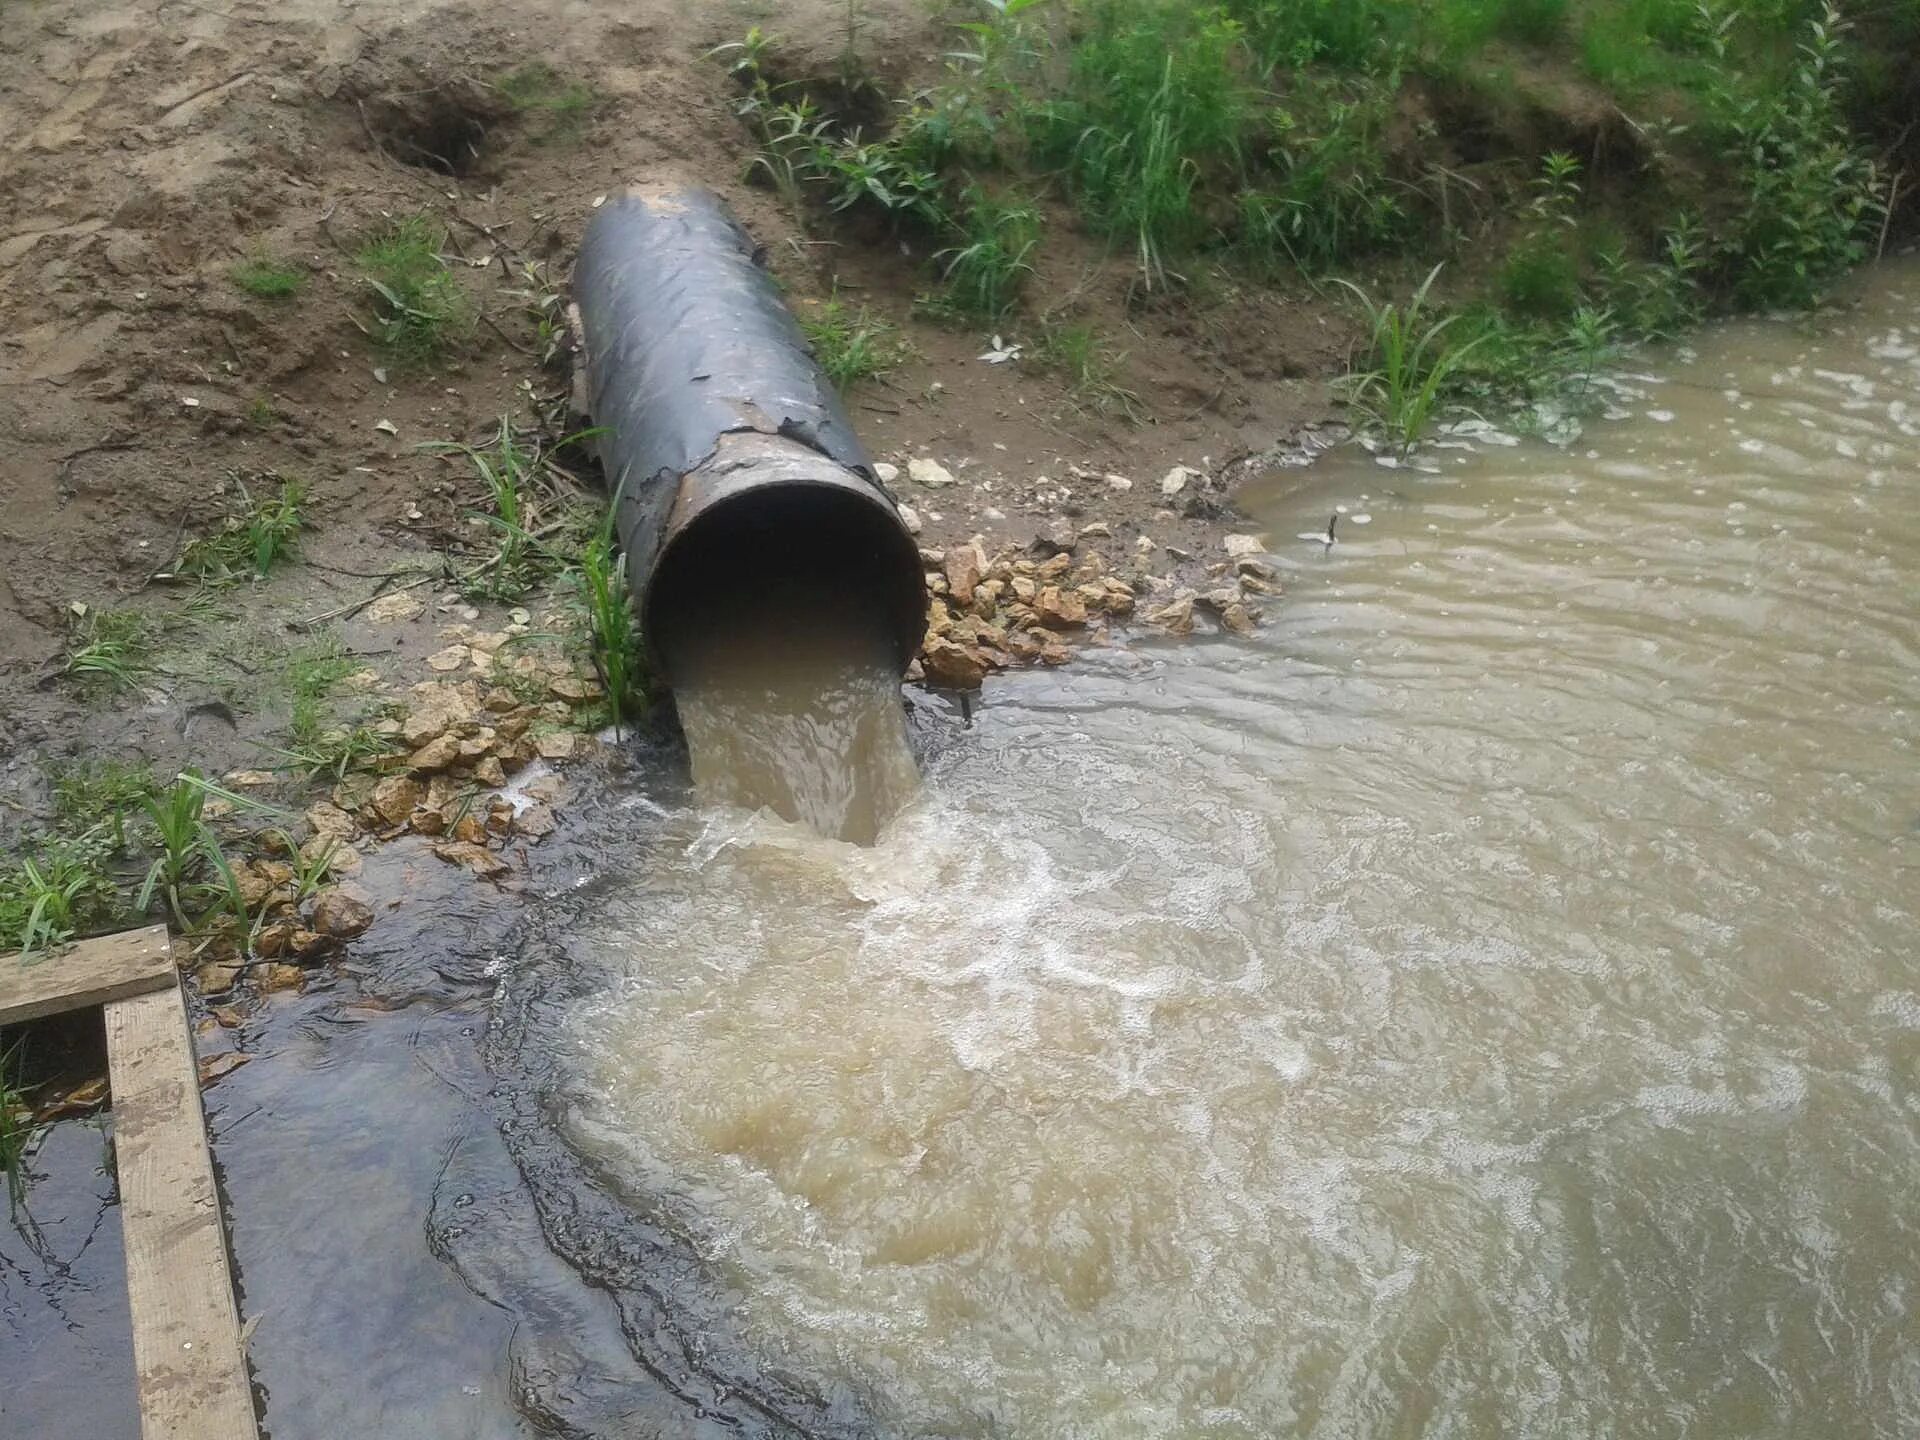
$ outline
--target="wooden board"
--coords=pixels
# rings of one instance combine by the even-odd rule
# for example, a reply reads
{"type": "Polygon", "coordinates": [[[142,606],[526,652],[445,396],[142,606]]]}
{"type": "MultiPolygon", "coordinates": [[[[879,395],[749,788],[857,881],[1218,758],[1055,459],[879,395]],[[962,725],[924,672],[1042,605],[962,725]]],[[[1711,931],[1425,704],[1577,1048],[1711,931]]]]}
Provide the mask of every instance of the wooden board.
{"type": "Polygon", "coordinates": [[[89,939],[49,952],[39,950],[24,958],[17,953],[0,956],[0,1025],[112,1001],[176,985],[176,973],[164,924],[89,939]]]}
{"type": "Polygon", "coordinates": [[[221,1211],[207,1141],[195,1057],[182,995],[177,984],[105,1005],[117,1165],[143,1440],[258,1440],[252,1393],[239,1332],[221,1211]]]}

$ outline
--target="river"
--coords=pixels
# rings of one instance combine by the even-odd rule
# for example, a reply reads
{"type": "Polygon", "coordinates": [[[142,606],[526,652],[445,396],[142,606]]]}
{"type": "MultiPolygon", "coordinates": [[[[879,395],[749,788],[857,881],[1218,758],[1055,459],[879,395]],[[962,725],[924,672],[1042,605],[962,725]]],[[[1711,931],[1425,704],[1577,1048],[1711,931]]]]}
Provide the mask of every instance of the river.
{"type": "Polygon", "coordinates": [[[419,1435],[676,1433],[1056,1437],[1910,1436],[1920,1432],[1920,771],[1920,267],[1900,262],[1863,279],[1864,302],[1836,317],[1726,325],[1606,386],[1611,413],[1566,448],[1479,432],[1392,468],[1349,446],[1241,494],[1287,588],[1256,637],[1147,642],[993,680],[972,716],[922,696],[909,719],[927,781],[865,847],[692,796],[646,766],[581,808],[550,848],[524,914],[429,916],[366,951],[363,980],[404,999],[405,1020],[309,995],[270,1053],[212,1091],[269,1421],[280,1440],[345,1433],[390,1375],[419,1435]],[[336,1286],[400,1285],[406,1327],[303,1319],[336,1286]],[[365,1221],[290,1178],[316,1152],[338,1157],[340,1191],[381,1197],[365,1221]],[[340,1142],[387,1113],[404,1119],[405,1153],[386,1162],[340,1142]],[[313,1378],[315,1360],[370,1380],[344,1393],[313,1378]],[[404,1362],[414,1342],[439,1359],[437,1387],[404,1362]]]}

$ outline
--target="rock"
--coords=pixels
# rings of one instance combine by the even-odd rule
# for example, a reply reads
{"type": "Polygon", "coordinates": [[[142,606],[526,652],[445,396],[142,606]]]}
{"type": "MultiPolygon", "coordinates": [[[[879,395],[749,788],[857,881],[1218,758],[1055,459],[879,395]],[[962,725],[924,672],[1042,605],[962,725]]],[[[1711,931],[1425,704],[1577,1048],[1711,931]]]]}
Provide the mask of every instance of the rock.
{"type": "MultiPolygon", "coordinates": [[[[259,986],[264,991],[271,992],[290,989],[299,989],[304,982],[305,972],[298,966],[285,963],[273,963],[261,968],[259,975],[259,986]]],[[[203,1066],[202,1076],[204,1084],[207,1077],[203,1066]]],[[[210,1057],[216,1060],[227,1057],[210,1057]]]]}
{"type": "Polygon", "coordinates": [[[463,843],[484,844],[486,837],[485,825],[480,818],[472,813],[461,815],[453,824],[451,833],[454,840],[463,843]]]}
{"type": "Polygon", "coordinates": [[[476,843],[449,842],[433,845],[433,854],[447,862],[463,865],[481,878],[497,878],[510,872],[511,866],[497,854],[476,843]]]}
{"type": "Polygon", "coordinates": [[[1243,604],[1236,602],[1225,607],[1221,612],[1221,623],[1227,630],[1240,635],[1250,635],[1257,629],[1257,622],[1252,612],[1243,604]]]}
{"type": "Polygon", "coordinates": [[[1065,645],[1056,642],[1043,645],[1038,653],[1041,663],[1052,666],[1066,663],[1071,658],[1071,653],[1065,645]]]}
{"type": "Polygon", "coordinates": [[[447,828],[447,821],[443,812],[438,809],[423,807],[413,813],[410,819],[410,827],[415,833],[427,836],[438,836],[444,834],[447,828]]]}
{"type": "Polygon", "coordinates": [[[261,927],[254,937],[253,948],[258,955],[269,958],[279,956],[287,951],[295,928],[291,922],[281,922],[261,927]]]}
{"type": "Polygon", "coordinates": [[[273,880],[248,865],[235,867],[233,871],[233,882],[248,912],[259,911],[276,887],[273,880]]]}
{"type": "Polygon", "coordinates": [[[978,542],[951,547],[947,552],[944,567],[949,593],[957,605],[963,608],[971,604],[975,590],[986,567],[986,558],[978,542]]]}
{"type": "Polygon", "coordinates": [[[435,671],[446,672],[457,670],[468,664],[471,653],[466,645],[456,644],[447,647],[427,657],[427,665],[435,671]]]}
{"type": "Polygon", "coordinates": [[[883,485],[893,485],[898,479],[900,474],[899,467],[891,463],[882,461],[875,464],[873,468],[875,476],[883,485]]]}
{"type": "Polygon", "coordinates": [[[374,915],[369,905],[337,887],[320,890],[313,901],[310,923],[313,930],[335,938],[349,938],[363,933],[373,921],[374,915]]]}
{"type": "Polygon", "coordinates": [[[910,479],[926,488],[940,488],[955,485],[957,481],[951,472],[938,462],[926,457],[915,457],[909,460],[907,470],[910,479]]]}
{"type": "Polygon", "coordinates": [[[1230,534],[1224,537],[1223,546],[1227,556],[1236,558],[1254,556],[1266,553],[1266,547],[1262,536],[1247,534],[1230,534]]]}
{"type": "Polygon", "coordinates": [[[1176,465],[1169,470],[1160,483],[1160,492],[1163,497],[1170,498],[1180,495],[1191,483],[1205,479],[1204,473],[1191,467],[1183,465],[1176,465]]]}
{"type": "Polygon", "coordinates": [[[927,618],[927,632],[930,637],[943,637],[951,631],[954,621],[951,611],[944,600],[936,596],[929,599],[927,618]]]}
{"type": "Polygon", "coordinates": [[[195,980],[204,996],[229,991],[243,970],[243,962],[236,958],[208,959],[194,969],[195,980]]]}
{"type": "Polygon", "coordinates": [[[475,707],[461,690],[451,685],[431,683],[415,687],[413,701],[401,727],[400,736],[410,748],[416,748],[470,720],[475,707]]]}
{"type": "Polygon", "coordinates": [[[1095,522],[1084,526],[1078,532],[1080,538],[1112,538],[1112,530],[1105,522],[1095,522]]]}
{"type": "Polygon", "coordinates": [[[575,732],[568,730],[555,730],[539,734],[534,741],[535,749],[540,758],[550,761],[561,761],[571,759],[579,748],[580,736],[575,732]]]}
{"type": "Polygon", "coordinates": [[[1147,622],[1178,635],[1191,634],[1194,625],[1193,614],[1193,596],[1183,595],[1167,605],[1149,613],[1144,617],[1147,622]]]}
{"type": "Polygon", "coordinates": [[[493,787],[505,785],[507,778],[502,760],[497,755],[489,755],[478,761],[474,768],[474,778],[478,783],[493,787]]]}
{"type": "Polygon", "coordinates": [[[919,514],[914,508],[908,505],[902,504],[897,507],[900,519],[910,536],[919,537],[923,527],[923,523],[919,514]]]}
{"type": "Polygon", "coordinates": [[[407,765],[414,771],[428,773],[446,769],[461,758],[461,742],[450,734],[442,734],[416,750],[408,757],[407,765]]]}
{"type": "Polygon", "coordinates": [[[530,839],[544,838],[556,828],[557,822],[550,807],[543,804],[532,804],[515,816],[512,825],[514,831],[530,839]]]}
{"type": "Polygon", "coordinates": [[[548,687],[551,694],[572,704],[583,703],[592,698],[597,686],[590,688],[588,683],[576,675],[569,674],[553,678],[548,687]]]}
{"type": "Polygon", "coordinates": [[[329,948],[333,942],[330,938],[313,930],[296,926],[288,942],[287,949],[292,955],[305,959],[311,959],[321,954],[329,948]]]}
{"type": "Polygon", "coordinates": [[[1011,593],[1021,602],[1031,604],[1037,596],[1039,585],[1031,576],[1017,575],[1010,582],[1011,593]]]}
{"type": "MultiPolygon", "coordinates": [[[[356,833],[357,827],[351,815],[336,805],[322,800],[309,807],[305,813],[305,817],[314,835],[344,841],[350,840],[356,833]]],[[[303,856],[306,849],[302,846],[303,856]]]]}
{"type": "Polygon", "coordinates": [[[1135,609],[1135,594],[1131,587],[1113,577],[1104,577],[1098,580],[1079,586],[1077,592],[1086,602],[1090,610],[1115,616],[1127,616],[1135,609]]]}
{"type": "MultiPolygon", "coordinates": [[[[200,1087],[207,1087],[251,1061],[254,1057],[249,1053],[230,1050],[217,1054],[200,1057],[197,1062],[197,1072],[200,1087]]],[[[263,989],[283,988],[273,984],[269,975],[263,978],[263,989]]],[[[295,967],[270,966],[266,969],[270,972],[276,969],[293,969],[296,977],[301,974],[295,967]]]]}
{"type": "Polygon", "coordinates": [[[1070,555],[1062,553],[1054,556],[1037,567],[1035,571],[1036,578],[1043,582],[1056,582],[1067,576],[1073,567],[1070,555]]]}
{"type": "Polygon", "coordinates": [[[936,685],[957,689],[969,690],[979,688],[990,668],[985,658],[974,649],[945,638],[933,638],[922,651],[922,659],[927,677],[936,685]]]}
{"type": "Polygon", "coordinates": [[[512,691],[502,687],[494,687],[488,691],[482,700],[482,707],[490,713],[505,714],[513,711],[519,707],[519,699],[512,691]]]}
{"type": "Polygon", "coordinates": [[[1051,629],[1075,628],[1084,625],[1087,619],[1087,605],[1078,593],[1071,591],[1064,592],[1056,586],[1049,585],[1040,590],[1033,604],[1034,613],[1042,624],[1051,629]]]}
{"type": "Polygon", "coordinates": [[[1111,490],[1122,493],[1130,491],[1134,483],[1130,478],[1114,473],[1108,473],[1103,477],[1107,485],[1111,490]]]}
{"type": "Polygon", "coordinates": [[[1078,538],[1072,525],[1065,521],[1056,521],[1034,537],[1028,548],[1030,553],[1043,559],[1071,553],[1077,548],[1078,538]]]}
{"type": "Polygon", "coordinates": [[[272,772],[257,770],[235,770],[227,773],[223,778],[228,785],[241,788],[258,788],[274,784],[277,778],[272,772]]]}
{"type": "Polygon", "coordinates": [[[424,794],[424,789],[420,782],[410,775],[395,775],[381,780],[374,788],[368,804],[378,818],[388,825],[401,825],[419,804],[424,794]]]}
{"type": "Polygon", "coordinates": [[[1242,556],[1234,561],[1234,571],[1239,577],[1263,580],[1272,580],[1276,573],[1273,567],[1264,560],[1253,556],[1242,556]]]}
{"type": "Polygon", "coordinates": [[[393,624],[410,619],[420,614],[425,604],[414,592],[405,591],[383,595],[373,601],[363,613],[367,619],[377,624],[393,624]]]}
{"type": "Polygon", "coordinates": [[[360,855],[339,837],[328,835],[313,835],[300,846],[299,854],[303,862],[309,866],[319,864],[324,857],[327,871],[334,874],[349,875],[359,872],[362,864],[360,855]]]}
{"type": "Polygon", "coordinates": [[[1012,658],[1025,662],[1031,662],[1037,660],[1043,647],[1043,642],[1030,633],[1022,631],[1011,631],[1007,635],[1005,648],[1012,658]]]}

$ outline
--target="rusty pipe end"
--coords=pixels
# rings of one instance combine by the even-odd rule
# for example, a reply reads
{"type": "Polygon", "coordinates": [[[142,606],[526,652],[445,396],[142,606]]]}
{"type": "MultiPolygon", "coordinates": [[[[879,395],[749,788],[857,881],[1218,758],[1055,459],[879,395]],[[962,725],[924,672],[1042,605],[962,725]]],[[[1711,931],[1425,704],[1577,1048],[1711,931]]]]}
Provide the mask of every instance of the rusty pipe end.
{"type": "Polygon", "coordinates": [[[673,683],[676,645],[723,599],[732,608],[742,599],[770,606],[802,606],[822,591],[854,589],[888,639],[896,669],[903,673],[923,643],[927,614],[925,576],[917,545],[878,482],[794,440],[756,431],[723,435],[711,457],[681,478],[650,565],[631,571],[642,633],[669,684],[673,683]]]}

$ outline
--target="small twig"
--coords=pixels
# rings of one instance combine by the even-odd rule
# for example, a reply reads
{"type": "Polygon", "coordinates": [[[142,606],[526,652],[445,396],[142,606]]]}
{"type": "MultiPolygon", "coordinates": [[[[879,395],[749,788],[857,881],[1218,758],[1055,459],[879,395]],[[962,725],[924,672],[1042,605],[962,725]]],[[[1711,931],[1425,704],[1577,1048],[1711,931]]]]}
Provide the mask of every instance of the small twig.
{"type": "Polygon", "coordinates": [[[318,218],[318,227],[337,250],[347,254],[347,248],[332,231],[329,222],[339,207],[340,201],[336,198],[318,218]]]}
{"type": "Polygon", "coordinates": [[[1876,261],[1883,259],[1891,224],[1898,201],[1898,198],[1905,171],[1901,169],[1894,174],[1891,180],[1876,249],[1876,261]]]}
{"type": "Polygon", "coordinates": [[[480,319],[515,350],[532,358],[539,358],[537,352],[515,340],[487,314],[481,312],[480,319]]]}
{"type": "Polygon", "coordinates": [[[367,137],[375,152],[392,167],[399,168],[399,162],[387,151],[374,131],[365,109],[364,102],[356,99],[356,109],[367,137]]]}

